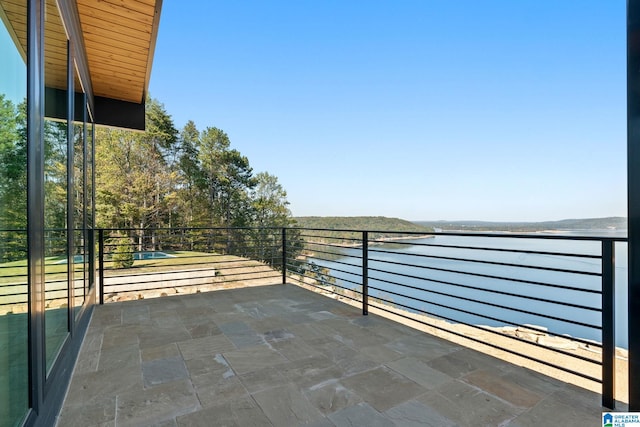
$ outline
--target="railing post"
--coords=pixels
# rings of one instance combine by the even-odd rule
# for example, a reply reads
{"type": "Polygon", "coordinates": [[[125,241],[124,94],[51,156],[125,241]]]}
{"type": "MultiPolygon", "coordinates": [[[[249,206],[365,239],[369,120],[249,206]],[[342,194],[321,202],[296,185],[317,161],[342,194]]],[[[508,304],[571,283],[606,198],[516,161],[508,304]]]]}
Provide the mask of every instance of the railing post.
{"type": "Polygon", "coordinates": [[[615,298],[615,258],[614,241],[607,239],[602,241],[602,406],[612,409],[615,408],[615,298]]]}
{"type": "Polygon", "coordinates": [[[102,305],[104,304],[104,229],[98,229],[98,248],[99,250],[98,255],[99,285],[98,289],[99,295],[99,304],[102,305]]]}
{"type": "Polygon", "coordinates": [[[363,315],[368,315],[368,232],[363,230],[362,239],[362,303],[362,311],[363,315]]]}
{"type": "Polygon", "coordinates": [[[286,263],[287,259],[286,242],[286,229],[284,226],[282,229],[282,284],[286,284],[286,276],[287,272],[286,263]]]}

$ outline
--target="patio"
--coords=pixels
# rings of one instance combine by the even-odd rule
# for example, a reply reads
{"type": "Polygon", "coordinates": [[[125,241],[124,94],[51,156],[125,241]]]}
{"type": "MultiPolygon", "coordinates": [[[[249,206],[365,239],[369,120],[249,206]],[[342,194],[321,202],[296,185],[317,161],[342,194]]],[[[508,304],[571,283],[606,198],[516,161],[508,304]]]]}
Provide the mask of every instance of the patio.
{"type": "Polygon", "coordinates": [[[286,426],[302,425],[325,426],[481,426],[599,425],[601,417],[600,395],[491,357],[372,314],[365,316],[356,308],[293,285],[272,285],[96,305],[57,426],[257,426],[261,425],[286,426]]]}

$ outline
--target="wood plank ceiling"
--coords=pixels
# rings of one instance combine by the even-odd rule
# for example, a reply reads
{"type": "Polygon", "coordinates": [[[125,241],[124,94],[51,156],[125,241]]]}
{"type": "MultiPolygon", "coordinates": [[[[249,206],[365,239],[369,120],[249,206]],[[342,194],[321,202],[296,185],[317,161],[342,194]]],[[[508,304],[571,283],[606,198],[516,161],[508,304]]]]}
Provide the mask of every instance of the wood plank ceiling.
{"type": "MultiPolygon", "coordinates": [[[[146,96],[149,80],[161,5],[161,0],[77,0],[77,5],[94,95],[141,104],[146,96]]],[[[66,33],[59,16],[55,0],[45,0],[45,86],[61,89],[66,88],[66,33]]],[[[0,0],[0,10],[12,28],[14,40],[22,51],[23,57],[26,61],[26,6],[24,0],[0,0]]]]}
{"type": "MultiPolygon", "coordinates": [[[[45,15],[44,19],[45,25],[44,55],[45,65],[45,86],[58,89],[66,89],[67,83],[67,36],[54,0],[45,0],[45,15]]],[[[5,25],[26,63],[27,35],[27,9],[25,0],[0,0],[0,9],[4,16],[5,25]]]]}
{"type": "Polygon", "coordinates": [[[20,52],[24,61],[26,62],[27,26],[27,10],[25,1],[15,0],[0,0],[0,12],[3,21],[9,33],[20,52]]]}
{"type": "Polygon", "coordinates": [[[146,95],[150,75],[161,4],[161,0],[77,0],[77,4],[82,28],[94,95],[142,104],[146,95]]]}

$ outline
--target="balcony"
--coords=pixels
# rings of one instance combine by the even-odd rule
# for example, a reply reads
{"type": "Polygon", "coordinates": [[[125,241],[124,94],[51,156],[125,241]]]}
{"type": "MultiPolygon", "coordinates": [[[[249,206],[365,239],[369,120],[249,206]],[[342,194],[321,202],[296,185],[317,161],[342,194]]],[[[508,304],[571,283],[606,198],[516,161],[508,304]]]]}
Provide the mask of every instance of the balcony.
{"type": "MultiPolygon", "coordinates": [[[[620,355],[611,357],[607,346],[591,340],[563,337],[591,351],[592,356],[538,340],[481,325],[428,315],[423,305],[410,306],[397,296],[395,302],[376,291],[382,278],[378,263],[382,252],[394,250],[364,233],[359,242],[310,241],[309,237],[323,234],[318,230],[274,230],[267,233],[234,230],[157,232],[135,240],[121,232],[99,232],[101,295],[106,304],[96,306],[80,353],[58,425],[176,425],[180,426],[215,425],[425,425],[444,426],[513,425],[593,425],[600,422],[604,402],[615,394],[618,409],[625,409],[625,380],[611,381],[611,364],[623,380],[626,366],[620,355]],[[116,269],[118,238],[127,241],[133,254],[160,252],[176,257],[160,261],[152,255],[116,269]],[[322,260],[341,262],[343,272],[355,274],[349,265],[358,267],[362,273],[351,287],[339,270],[317,270],[322,260]]],[[[572,254],[596,259],[605,274],[594,274],[597,280],[608,281],[606,253],[572,254]]],[[[391,293],[400,294],[399,285],[409,286],[405,276],[390,270],[398,281],[391,293]]],[[[566,322],[586,323],[581,317],[571,317],[576,307],[565,308],[566,322]]],[[[596,327],[609,340],[612,326],[604,321],[596,327]]],[[[469,273],[489,283],[489,275],[479,270],[469,273]]],[[[518,327],[536,335],[540,328],[523,324],[518,327]]],[[[510,253],[537,252],[525,244],[510,253]]],[[[505,248],[472,248],[493,254],[505,248]]],[[[561,258],[568,254],[552,239],[561,258]]],[[[556,267],[558,274],[580,274],[556,267]]],[[[597,313],[605,319],[608,309],[600,307],[597,313]]],[[[423,259],[411,261],[413,268],[424,263],[423,259]]],[[[591,244],[609,246],[596,238],[591,244]]],[[[485,301],[495,306],[498,300],[489,298],[485,301]]],[[[424,278],[436,279],[425,269],[424,278]]],[[[464,262],[479,262],[476,255],[464,262]]],[[[516,268],[502,263],[500,269],[516,268]]],[[[559,338],[549,329],[549,338],[559,338]]]]}

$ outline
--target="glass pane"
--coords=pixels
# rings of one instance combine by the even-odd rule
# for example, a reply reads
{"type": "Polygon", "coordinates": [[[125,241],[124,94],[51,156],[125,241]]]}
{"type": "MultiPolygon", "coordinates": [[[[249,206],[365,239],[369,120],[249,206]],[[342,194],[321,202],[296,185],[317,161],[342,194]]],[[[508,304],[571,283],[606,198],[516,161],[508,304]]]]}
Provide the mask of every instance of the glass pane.
{"type": "Polygon", "coordinates": [[[0,170],[0,427],[20,425],[28,408],[28,326],[26,203],[26,71],[25,59],[26,37],[26,1],[10,1],[0,0],[0,170]]]}
{"type": "Polygon", "coordinates": [[[45,10],[45,108],[46,117],[44,129],[45,160],[44,158],[45,226],[45,343],[47,373],[50,370],[68,333],[68,228],[67,223],[68,201],[68,126],[66,118],[68,107],[67,82],[67,38],[54,0],[47,0],[45,10]]]}
{"type": "MultiPolygon", "coordinates": [[[[86,141],[86,205],[87,246],[88,274],[89,279],[87,285],[89,288],[95,284],[96,269],[95,271],[97,249],[95,244],[96,242],[94,231],[94,205],[93,201],[94,197],[94,153],[93,124],[89,121],[87,122],[86,141]]],[[[87,110],[87,117],[90,117],[87,110]]]]}
{"type": "MultiPolygon", "coordinates": [[[[86,236],[85,217],[85,194],[84,187],[86,170],[85,169],[84,154],[85,156],[84,126],[84,122],[74,122],[73,127],[73,141],[74,157],[73,161],[74,173],[74,183],[73,187],[74,195],[73,224],[74,234],[74,255],[73,259],[74,273],[74,302],[76,316],[84,301],[85,291],[85,273],[87,261],[85,255],[86,236]]],[[[82,99],[82,108],[84,108],[84,97],[75,96],[82,99]]]]}

